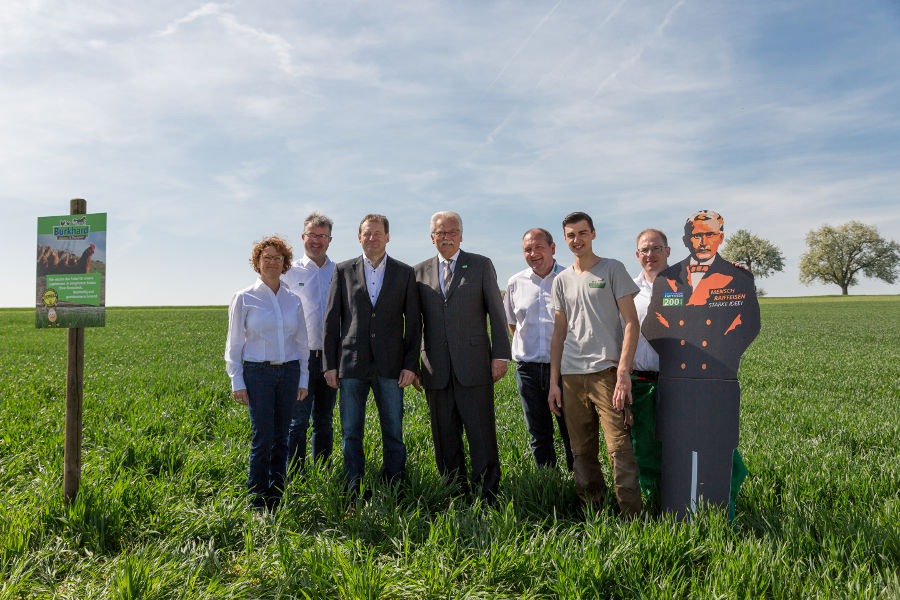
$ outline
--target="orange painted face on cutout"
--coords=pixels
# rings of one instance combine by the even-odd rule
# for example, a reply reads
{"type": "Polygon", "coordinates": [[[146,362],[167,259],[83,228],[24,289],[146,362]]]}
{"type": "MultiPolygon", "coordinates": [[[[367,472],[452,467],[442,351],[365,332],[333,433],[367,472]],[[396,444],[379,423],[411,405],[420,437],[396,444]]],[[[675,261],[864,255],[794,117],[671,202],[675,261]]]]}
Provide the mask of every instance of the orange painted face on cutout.
{"type": "Polygon", "coordinates": [[[688,239],[688,247],[693,257],[699,261],[706,261],[712,258],[717,252],[724,238],[724,234],[719,228],[718,223],[714,220],[706,221],[694,221],[692,231],[688,239]]]}

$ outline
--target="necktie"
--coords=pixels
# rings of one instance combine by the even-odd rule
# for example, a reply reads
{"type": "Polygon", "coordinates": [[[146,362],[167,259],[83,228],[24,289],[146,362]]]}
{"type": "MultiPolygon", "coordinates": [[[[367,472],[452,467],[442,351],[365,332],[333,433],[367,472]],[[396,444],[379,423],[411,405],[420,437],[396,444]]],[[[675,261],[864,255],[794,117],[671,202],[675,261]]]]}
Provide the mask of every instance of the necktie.
{"type": "Polygon", "coordinates": [[[696,272],[707,272],[709,269],[709,265],[701,265],[697,264],[699,265],[689,265],[689,272],[693,273],[696,272]]]}
{"type": "Polygon", "coordinates": [[[444,259],[444,264],[445,268],[444,273],[444,292],[445,298],[449,292],[449,288],[452,277],[452,273],[451,266],[453,261],[450,259],[444,259]]]}

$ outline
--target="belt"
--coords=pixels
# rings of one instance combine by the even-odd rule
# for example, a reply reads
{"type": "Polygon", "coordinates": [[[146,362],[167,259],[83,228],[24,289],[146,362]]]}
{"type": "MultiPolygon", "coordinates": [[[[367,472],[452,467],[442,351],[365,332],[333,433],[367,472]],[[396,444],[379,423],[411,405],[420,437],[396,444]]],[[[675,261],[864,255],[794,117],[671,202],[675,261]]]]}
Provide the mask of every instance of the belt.
{"type": "Polygon", "coordinates": [[[633,370],[632,375],[639,378],[654,381],[658,381],[658,372],[654,371],[643,371],[633,370]]]}
{"type": "Polygon", "coordinates": [[[310,358],[314,358],[313,357],[321,359],[323,355],[323,350],[319,349],[321,350],[310,350],[309,353],[310,358]]]}
{"type": "Polygon", "coordinates": [[[299,363],[298,359],[291,361],[280,362],[270,361],[243,361],[243,364],[248,365],[276,366],[281,366],[290,364],[299,363]]]}

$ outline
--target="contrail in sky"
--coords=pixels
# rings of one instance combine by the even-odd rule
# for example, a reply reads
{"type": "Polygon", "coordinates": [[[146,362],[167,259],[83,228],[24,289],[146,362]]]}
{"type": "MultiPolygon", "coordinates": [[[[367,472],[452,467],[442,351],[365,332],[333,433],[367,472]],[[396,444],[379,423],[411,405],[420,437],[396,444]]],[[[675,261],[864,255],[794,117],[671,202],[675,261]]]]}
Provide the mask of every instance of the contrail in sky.
{"type": "Polygon", "coordinates": [[[623,71],[634,65],[640,58],[645,50],[655,38],[660,36],[669,24],[676,10],[682,6],[686,0],[679,0],[667,13],[662,21],[656,28],[652,37],[646,42],[630,57],[624,61],[611,73],[602,81],[595,92],[592,97],[596,98],[605,87],[623,71]]]}
{"type": "Polygon", "coordinates": [[[532,31],[508,60],[490,84],[486,90],[490,90],[499,79],[536,33],[555,12],[562,2],[562,0],[558,0],[551,10],[548,12],[532,31]]]}
{"type": "MultiPolygon", "coordinates": [[[[551,69],[544,73],[535,85],[535,89],[540,88],[548,78],[550,78],[554,73],[560,69],[563,64],[569,61],[581,51],[580,49],[574,49],[565,57],[561,60],[551,69]]],[[[621,0],[595,28],[592,33],[585,36],[592,39],[596,37],[600,29],[612,20],[619,12],[624,5],[629,0],[621,0]]],[[[578,46],[585,46],[584,40],[578,40],[578,46]]]]}

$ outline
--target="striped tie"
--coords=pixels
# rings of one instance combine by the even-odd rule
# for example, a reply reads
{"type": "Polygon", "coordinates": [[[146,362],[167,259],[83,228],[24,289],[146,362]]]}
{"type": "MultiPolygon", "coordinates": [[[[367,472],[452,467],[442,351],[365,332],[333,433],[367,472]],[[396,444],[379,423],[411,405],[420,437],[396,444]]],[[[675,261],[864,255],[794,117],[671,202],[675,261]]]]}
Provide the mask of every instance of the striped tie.
{"type": "Polygon", "coordinates": [[[451,266],[453,261],[450,259],[444,259],[445,270],[444,273],[444,296],[446,297],[449,291],[449,288],[452,277],[452,273],[451,266]]]}

